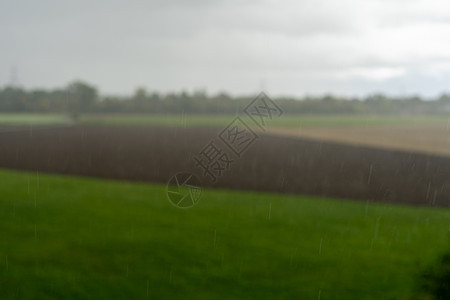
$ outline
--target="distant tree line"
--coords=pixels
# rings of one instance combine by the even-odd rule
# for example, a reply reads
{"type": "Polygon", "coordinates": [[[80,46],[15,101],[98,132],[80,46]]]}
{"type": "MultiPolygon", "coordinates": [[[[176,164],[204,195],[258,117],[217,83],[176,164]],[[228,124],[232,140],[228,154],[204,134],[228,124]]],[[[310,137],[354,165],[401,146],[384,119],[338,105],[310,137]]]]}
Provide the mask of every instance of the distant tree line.
{"type": "MultiPolygon", "coordinates": [[[[6,86],[0,89],[0,112],[14,112],[67,113],[75,117],[81,113],[180,113],[211,114],[226,114],[238,112],[250,102],[255,95],[247,97],[232,97],[225,93],[208,96],[205,92],[200,91],[192,93],[184,92],[163,94],[155,92],[148,92],[143,88],[138,88],[132,96],[101,96],[95,87],[82,81],[75,81],[63,88],[51,90],[38,89],[28,90],[13,86],[6,86]]],[[[381,94],[377,94],[362,98],[344,98],[328,95],[320,97],[286,98],[280,98],[274,99],[286,114],[441,114],[450,113],[450,95],[444,94],[435,99],[427,100],[417,97],[388,97],[381,94]]]]}

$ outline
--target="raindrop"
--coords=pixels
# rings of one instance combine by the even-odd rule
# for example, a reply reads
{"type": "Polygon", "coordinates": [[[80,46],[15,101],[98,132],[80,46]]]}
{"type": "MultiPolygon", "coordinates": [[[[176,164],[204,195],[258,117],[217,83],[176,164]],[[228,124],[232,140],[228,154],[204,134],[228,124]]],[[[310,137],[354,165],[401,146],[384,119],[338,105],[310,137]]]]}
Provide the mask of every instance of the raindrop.
{"type": "Polygon", "coordinates": [[[370,166],[368,179],[367,184],[370,184],[371,179],[372,175],[373,168],[373,164],[371,162],[370,166]]]}

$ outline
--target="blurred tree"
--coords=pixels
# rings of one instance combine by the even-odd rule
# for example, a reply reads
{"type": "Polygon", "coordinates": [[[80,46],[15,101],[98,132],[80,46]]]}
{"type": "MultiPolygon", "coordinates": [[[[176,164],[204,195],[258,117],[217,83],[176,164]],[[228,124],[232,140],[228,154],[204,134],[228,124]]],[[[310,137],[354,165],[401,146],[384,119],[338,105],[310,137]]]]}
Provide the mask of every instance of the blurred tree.
{"type": "Polygon", "coordinates": [[[80,113],[87,112],[91,110],[93,105],[96,101],[98,97],[98,93],[96,88],[88,84],[81,81],[76,81],[71,83],[66,87],[66,91],[68,99],[67,104],[67,109],[70,116],[74,121],[77,121],[80,113]]]}
{"type": "MultiPolygon", "coordinates": [[[[82,81],[74,81],[62,89],[48,90],[44,89],[28,90],[19,87],[7,86],[0,88],[0,112],[66,112],[76,121],[80,113],[90,112],[143,113],[184,113],[205,114],[231,114],[239,112],[255,98],[252,96],[245,96],[235,97],[222,93],[210,96],[202,89],[196,90],[192,93],[186,92],[161,94],[156,92],[149,93],[142,87],[137,88],[134,94],[130,96],[104,96],[100,98],[95,87],[82,81]]],[[[396,115],[407,114],[411,115],[428,114],[450,114],[450,94],[444,94],[434,99],[424,99],[417,96],[391,97],[381,94],[374,94],[364,98],[347,98],[330,95],[318,96],[306,96],[301,98],[287,97],[275,99],[286,114],[384,114],[396,115]]]]}

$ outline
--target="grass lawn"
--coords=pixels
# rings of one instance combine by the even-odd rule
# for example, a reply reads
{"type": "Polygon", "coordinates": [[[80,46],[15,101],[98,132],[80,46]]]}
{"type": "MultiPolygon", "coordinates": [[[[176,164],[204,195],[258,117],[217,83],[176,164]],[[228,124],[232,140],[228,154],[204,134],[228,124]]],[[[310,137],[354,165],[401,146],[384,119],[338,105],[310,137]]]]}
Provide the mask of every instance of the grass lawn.
{"type": "MultiPolygon", "coordinates": [[[[372,126],[385,125],[389,126],[398,125],[408,125],[445,124],[450,123],[450,116],[402,116],[350,115],[284,115],[268,121],[267,126],[270,127],[336,127],[359,126],[372,126]]],[[[81,116],[81,122],[91,124],[126,125],[148,125],[186,127],[206,126],[219,127],[223,127],[229,124],[236,115],[197,115],[181,114],[177,115],[123,114],[89,114],[81,116]]],[[[248,125],[254,125],[250,119],[243,114],[239,114],[243,119],[248,122],[248,125]]]]}
{"type": "MultiPolygon", "coordinates": [[[[403,125],[450,124],[450,116],[397,116],[357,115],[285,115],[267,121],[267,127],[341,127],[364,126],[375,126],[384,125],[388,126],[403,125]]],[[[143,125],[160,126],[193,127],[205,126],[212,127],[223,127],[229,124],[235,117],[235,115],[208,115],[176,114],[164,115],[160,114],[156,115],[146,114],[127,114],[82,114],[80,117],[80,123],[85,124],[124,125],[143,125]]],[[[18,113],[0,113],[0,125],[45,125],[68,124],[72,121],[66,115],[58,114],[18,113]]],[[[249,126],[254,126],[253,122],[244,114],[239,114],[249,126]]]]}
{"type": "Polygon", "coordinates": [[[37,114],[31,113],[0,113],[0,125],[49,125],[64,124],[68,124],[70,121],[68,117],[64,115],[60,114],[41,114],[35,113],[37,114]]]}
{"type": "Polygon", "coordinates": [[[198,205],[188,210],[177,209],[166,200],[165,185],[122,182],[0,170],[0,299],[140,299],[144,298],[193,299],[253,298],[338,299],[407,299],[414,292],[415,276],[422,267],[434,261],[449,245],[450,210],[363,203],[295,196],[206,189],[198,205]]]}

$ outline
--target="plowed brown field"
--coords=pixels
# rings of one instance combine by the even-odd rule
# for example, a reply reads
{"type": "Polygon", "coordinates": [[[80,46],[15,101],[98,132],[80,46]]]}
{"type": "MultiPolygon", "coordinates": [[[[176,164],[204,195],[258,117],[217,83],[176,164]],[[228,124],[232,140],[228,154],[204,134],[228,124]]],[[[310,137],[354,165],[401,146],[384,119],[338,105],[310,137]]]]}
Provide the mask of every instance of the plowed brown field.
{"type": "Polygon", "coordinates": [[[444,124],[411,125],[379,126],[353,126],[332,128],[331,127],[293,128],[270,128],[269,132],[286,136],[301,137],[324,141],[332,141],[354,145],[362,145],[379,147],[387,149],[392,149],[450,156],[450,128],[449,124],[444,124]]]}
{"type": "Polygon", "coordinates": [[[61,128],[10,130],[0,130],[0,167],[6,168],[117,179],[166,183],[176,172],[186,171],[195,172],[205,186],[274,192],[338,197],[358,200],[436,206],[450,206],[450,157],[388,149],[384,149],[268,134],[260,136],[241,158],[236,160],[216,183],[211,183],[194,164],[192,159],[217,133],[216,129],[151,127],[87,126],[74,126],[61,128]]]}

